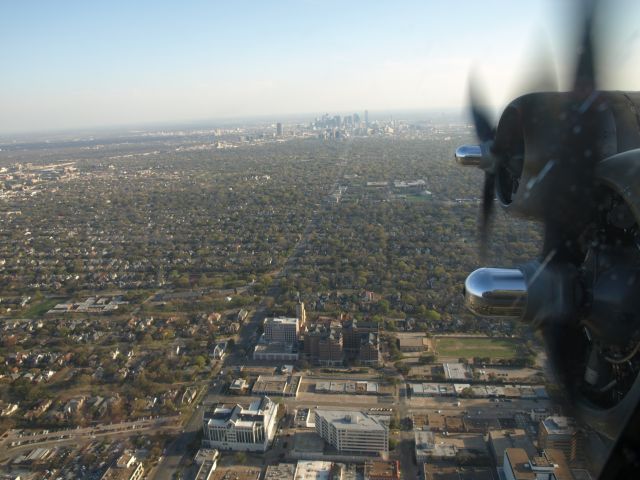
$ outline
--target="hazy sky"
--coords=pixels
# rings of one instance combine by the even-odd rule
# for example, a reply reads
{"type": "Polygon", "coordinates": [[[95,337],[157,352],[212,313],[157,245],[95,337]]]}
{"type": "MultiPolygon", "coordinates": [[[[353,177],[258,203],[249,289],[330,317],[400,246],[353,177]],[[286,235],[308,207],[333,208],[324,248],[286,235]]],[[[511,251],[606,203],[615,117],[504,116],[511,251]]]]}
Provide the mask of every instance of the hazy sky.
{"type": "MultiPolygon", "coordinates": [[[[425,0],[407,1],[257,0],[253,1],[129,0],[41,0],[0,1],[0,133],[155,122],[169,122],[269,114],[312,113],[397,109],[457,108],[465,104],[469,69],[474,65],[486,84],[491,101],[499,105],[517,93],[537,42],[546,35],[560,67],[566,67],[570,46],[559,41],[570,33],[570,7],[576,0],[425,0]]],[[[607,58],[621,81],[614,86],[640,90],[634,65],[638,65],[639,1],[617,0],[616,33],[610,37],[616,53],[607,58]]]]}

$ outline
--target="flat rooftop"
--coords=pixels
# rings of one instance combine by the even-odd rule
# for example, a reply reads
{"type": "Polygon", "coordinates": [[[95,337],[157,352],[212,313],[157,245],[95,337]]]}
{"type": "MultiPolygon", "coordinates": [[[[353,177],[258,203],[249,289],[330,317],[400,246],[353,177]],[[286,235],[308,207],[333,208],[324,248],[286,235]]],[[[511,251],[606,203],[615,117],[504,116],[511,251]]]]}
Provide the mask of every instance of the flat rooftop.
{"type": "Polygon", "coordinates": [[[361,411],[349,411],[327,410],[317,409],[316,414],[336,426],[337,428],[353,430],[386,430],[386,427],[380,420],[361,411]]]}
{"type": "Polygon", "coordinates": [[[468,371],[468,367],[461,363],[444,363],[443,366],[446,378],[454,380],[463,380],[469,378],[468,371]]]}
{"type": "Polygon", "coordinates": [[[414,432],[415,440],[415,444],[416,456],[430,456],[439,458],[450,457],[455,457],[458,449],[453,445],[448,444],[443,441],[436,441],[435,435],[429,431],[421,431],[417,430],[414,432]]]}
{"type": "Polygon", "coordinates": [[[291,324],[291,325],[295,324],[299,322],[298,318],[286,317],[269,317],[265,319],[265,323],[287,324],[291,324]]]}
{"type": "Polygon", "coordinates": [[[555,434],[560,435],[565,434],[569,435],[573,434],[575,430],[572,419],[562,416],[550,416],[542,421],[543,426],[549,434],[555,434]]]}
{"type": "Polygon", "coordinates": [[[267,344],[257,344],[254,351],[260,353],[297,353],[297,351],[292,343],[275,342],[271,342],[267,344]]]}
{"type": "Polygon", "coordinates": [[[398,461],[381,461],[374,460],[365,462],[365,478],[372,477],[377,477],[400,478],[400,469],[398,461]]]}
{"type": "Polygon", "coordinates": [[[297,468],[295,476],[295,480],[330,480],[333,463],[326,461],[304,461],[300,460],[297,464],[297,468]]]}
{"type": "Polygon", "coordinates": [[[294,395],[297,393],[301,380],[301,376],[281,375],[272,375],[270,376],[260,375],[253,386],[252,393],[257,394],[266,393],[274,395],[276,394],[287,395],[294,395]]]}
{"type": "Polygon", "coordinates": [[[296,468],[296,464],[290,463],[282,463],[280,464],[267,466],[266,472],[263,480],[294,480],[296,468]]]}

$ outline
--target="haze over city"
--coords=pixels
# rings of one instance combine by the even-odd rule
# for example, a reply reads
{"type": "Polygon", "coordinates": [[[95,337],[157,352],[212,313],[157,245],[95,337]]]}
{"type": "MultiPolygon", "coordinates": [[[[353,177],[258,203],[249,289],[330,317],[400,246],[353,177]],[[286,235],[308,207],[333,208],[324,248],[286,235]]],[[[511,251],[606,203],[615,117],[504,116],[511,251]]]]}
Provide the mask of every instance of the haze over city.
{"type": "MultiPolygon", "coordinates": [[[[515,2],[505,0],[448,2],[428,1],[381,2],[287,1],[273,2],[182,2],[160,1],[91,3],[80,1],[51,2],[43,1],[3,2],[0,6],[0,62],[3,66],[0,87],[0,133],[194,120],[263,115],[405,109],[462,109],[467,99],[467,77],[474,66],[488,87],[488,102],[500,107],[526,84],[526,77],[538,67],[530,63],[540,49],[539,40],[546,36],[564,80],[574,45],[564,38],[575,22],[567,14],[571,1],[563,7],[550,0],[515,2]]],[[[630,0],[617,0],[614,42],[626,42],[622,57],[608,59],[616,73],[618,86],[635,74],[630,67],[638,62],[637,30],[630,23],[639,6],[630,0]]]]}

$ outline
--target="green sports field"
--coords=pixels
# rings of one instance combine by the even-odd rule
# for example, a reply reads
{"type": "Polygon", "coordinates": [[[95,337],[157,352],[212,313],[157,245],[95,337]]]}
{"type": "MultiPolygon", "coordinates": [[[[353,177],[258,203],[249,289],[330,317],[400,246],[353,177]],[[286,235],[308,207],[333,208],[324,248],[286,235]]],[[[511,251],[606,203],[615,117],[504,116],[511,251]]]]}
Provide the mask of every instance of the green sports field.
{"type": "Polygon", "coordinates": [[[436,339],[436,351],[439,357],[467,358],[476,357],[489,357],[496,360],[503,359],[513,359],[518,357],[521,349],[521,342],[505,338],[469,337],[440,337],[436,339]]]}

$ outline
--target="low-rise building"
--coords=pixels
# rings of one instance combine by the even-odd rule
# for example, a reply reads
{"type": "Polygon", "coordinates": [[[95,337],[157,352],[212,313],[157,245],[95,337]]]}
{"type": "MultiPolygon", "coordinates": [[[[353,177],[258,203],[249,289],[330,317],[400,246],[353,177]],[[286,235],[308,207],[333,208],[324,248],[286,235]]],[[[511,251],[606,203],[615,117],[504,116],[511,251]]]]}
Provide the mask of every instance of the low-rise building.
{"type": "Polygon", "coordinates": [[[297,347],[295,344],[277,342],[272,342],[267,344],[261,343],[257,344],[254,350],[253,357],[254,360],[272,361],[297,361],[299,356],[298,354],[297,347]]]}
{"type": "Polygon", "coordinates": [[[537,423],[541,421],[550,416],[551,416],[551,412],[546,408],[534,408],[530,410],[530,417],[532,421],[537,423]]]}
{"type": "Polygon", "coordinates": [[[301,408],[296,411],[295,416],[295,423],[296,427],[301,428],[315,428],[315,414],[313,414],[309,408],[301,408]]]}
{"type": "Polygon", "coordinates": [[[466,380],[471,378],[471,372],[469,367],[462,363],[455,362],[451,363],[444,363],[443,367],[446,379],[451,380],[466,380]]]}
{"type": "Polygon", "coordinates": [[[208,461],[217,461],[219,457],[219,453],[217,449],[200,448],[194,457],[194,463],[200,465],[208,461]]]}
{"type": "Polygon", "coordinates": [[[542,479],[555,480],[574,480],[574,477],[570,470],[565,457],[562,451],[554,449],[544,450],[541,456],[530,457],[523,449],[515,448],[507,448],[504,453],[502,469],[506,480],[538,480],[542,479]]]}
{"type": "Polygon", "coordinates": [[[453,445],[437,441],[433,432],[422,430],[417,430],[414,432],[415,442],[415,450],[416,460],[419,464],[439,460],[450,459],[455,458],[458,449],[453,445]]]}
{"type": "Polygon", "coordinates": [[[530,456],[535,456],[537,452],[535,447],[523,429],[510,429],[508,430],[490,430],[488,434],[488,444],[489,450],[496,464],[500,464],[503,460],[506,448],[517,448],[522,449],[530,456]]]}
{"type": "Polygon", "coordinates": [[[412,352],[425,352],[428,348],[428,340],[426,336],[406,335],[399,335],[398,344],[400,351],[407,353],[412,352]]]}
{"type": "Polygon", "coordinates": [[[142,463],[138,461],[134,455],[130,452],[124,452],[118,459],[115,464],[108,468],[107,470],[101,478],[101,480],[139,480],[143,478],[144,474],[144,469],[142,463]]]}
{"type": "Polygon", "coordinates": [[[212,411],[205,413],[203,420],[203,447],[228,450],[265,452],[274,437],[277,413],[277,405],[267,396],[253,402],[246,408],[238,404],[231,406],[219,406],[212,411]]]}
{"type": "Polygon", "coordinates": [[[300,460],[297,464],[295,476],[295,480],[333,480],[334,463],[329,461],[306,461],[300,460]]]}
{"type": "Polygon", "coordinates": [[[238,379],[234,379],[229,388],[230,393],[232,393],[236,395],[240,395],[245,393],[248,389],[248,383],[245,379],[241,378],[236,378],[238,379]]]}
{"type": "Polygon", "coordinates": [[[487,467],[480,467],[458,466],[446,465],[430,463],[423,464],[424,478],[426,480],[496,480],[495,472],[491,469],[487,467]]]}
{"type": "Polygon", "coordinates": [[[217,466],[217,462],[219,455],[218,450],[200,449],[194,458],[194,462],[198,465],[198,469],[193,480],[211,480],[217,466]]]}
{"type": "Polygon", "coordinates": [[[365,462],[364,471],[364,480],[400,480],[400,468],[399,461],[390,461],[370,460],[365,462]]]}
{"type": "Polygon", "coordinates": [[[267,466],[263,480],[294,480],[296,471],[296,464],[284,463],[279,463],[281,464],[267,466]]]}
{"type": "Polygon", "coordinates": [[[300,388],[301,380],[301,376],[285,375],[278,375],[268,376],[260,375],[253,386],[252,394],[256,395],[260,395],[290,397],[296,397],[300,388]]]}
{"type": "Polygon", "coordinates": [[[249,468],[228,468],[223,470],[219,469],[215,472],[211,480],[259,480],[261,472],[261,469],[249,468]]]}

